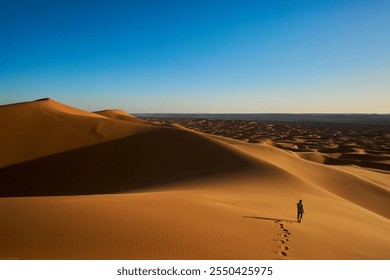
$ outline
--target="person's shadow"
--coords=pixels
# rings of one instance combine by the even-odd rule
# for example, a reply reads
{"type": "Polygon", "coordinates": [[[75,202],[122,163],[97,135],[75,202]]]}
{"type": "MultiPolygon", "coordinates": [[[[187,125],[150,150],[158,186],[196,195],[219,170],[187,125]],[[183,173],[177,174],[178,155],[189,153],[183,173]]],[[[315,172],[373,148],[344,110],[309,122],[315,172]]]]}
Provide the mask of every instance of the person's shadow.
{"type": "Polygon", "coordinates": [[[265,217],[249,216],[243,216],[243,218],[259,219],[262,220],[270,220],[275,222],[275,223],[284,221],[285,222],[291,222],[289,223],[298,222],[295,220],[291,220],[279,218],[273,218],[265,217]]]}

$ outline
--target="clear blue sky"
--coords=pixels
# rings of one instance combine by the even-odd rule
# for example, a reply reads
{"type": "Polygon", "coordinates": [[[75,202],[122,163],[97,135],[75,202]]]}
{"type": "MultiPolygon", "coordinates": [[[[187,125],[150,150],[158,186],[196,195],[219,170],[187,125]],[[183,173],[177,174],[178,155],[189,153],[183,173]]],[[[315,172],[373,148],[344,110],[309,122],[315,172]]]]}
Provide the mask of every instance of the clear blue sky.
{"type": "Polygon", "coordinates": [[[281,112],[346,112],[390,113],[390,1],[372,0],[281,1],[275,0],[266,1],[226,0],[222,1],[202,0],[152,1],[148,0],[108,1],[59,0],[39,1],[0,0],[0,104],[11,103],[49,97],[70,105],[89,110],[120,108],[133,113],[148,112],[281,112]]]}

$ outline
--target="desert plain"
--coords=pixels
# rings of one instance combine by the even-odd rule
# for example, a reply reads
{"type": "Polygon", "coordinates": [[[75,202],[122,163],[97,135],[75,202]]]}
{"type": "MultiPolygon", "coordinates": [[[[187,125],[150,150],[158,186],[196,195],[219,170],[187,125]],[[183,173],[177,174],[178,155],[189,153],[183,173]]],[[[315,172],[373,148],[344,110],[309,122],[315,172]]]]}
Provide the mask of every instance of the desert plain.
{"type": "Polygon", "coordinates": [[[288,259],[390,259],[390,125],[273,122],[195,119],[140,119],[118,109],[90,112],[65,105],[50,98],[0,106],[0,259],[288,259]],[[303,200],[305,211],[301,224],[296,221],[296,202],[303,200]]]}

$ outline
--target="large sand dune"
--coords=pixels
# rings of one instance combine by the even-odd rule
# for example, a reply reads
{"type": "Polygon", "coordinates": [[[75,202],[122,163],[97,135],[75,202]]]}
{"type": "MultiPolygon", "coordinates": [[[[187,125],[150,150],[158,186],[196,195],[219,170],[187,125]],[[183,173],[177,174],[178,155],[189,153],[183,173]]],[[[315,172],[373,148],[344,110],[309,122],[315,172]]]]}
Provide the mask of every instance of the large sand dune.
{"type": "MultiPolygon", "coordinates": [[[[0,259],[390,259],[390,175],[384,171],[367,170],[363,167],[325,166],[320,150],[306,155],[298,151],[280,149],[273,141],[252,144],[193,131],[177,126],[154,125],[117,110],[109,110],[92,113],[70,107],[50,99],[0,106],[1,153],[0,164],[0,259]],[[296,203],[301,197],[304,203],[306,212],[302,223],[296,223],[296,203]]],[[[361,156],[355,149],[353,155],[345,158],[355,160],[361,156]]]]}
{"type": "Polygon", "coordinates": [[[67,106],[50,99],[43,99],[35,101],[3,106],[0,107],[0,126],[2,132],[0,150],[0,167],[6,166],[58,153],[109,141],[150,130],[149,126],[143,126],[133,123],[113,120],[98,114],[92,113],[67,106]]]}

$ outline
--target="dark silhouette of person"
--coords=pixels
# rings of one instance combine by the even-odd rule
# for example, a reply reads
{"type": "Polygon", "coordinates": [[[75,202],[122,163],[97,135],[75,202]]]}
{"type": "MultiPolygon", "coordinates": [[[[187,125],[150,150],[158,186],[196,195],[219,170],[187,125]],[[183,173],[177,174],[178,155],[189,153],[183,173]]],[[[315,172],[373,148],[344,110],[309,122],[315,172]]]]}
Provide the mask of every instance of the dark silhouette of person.
{"type": "Polygon", "coordinates": [[[297,202],[297,219],[298,223],[300,223],[302,219],[304,212],[303,203],[302,205],[302,200],[299,200],[298,204],[297,202]]]}

